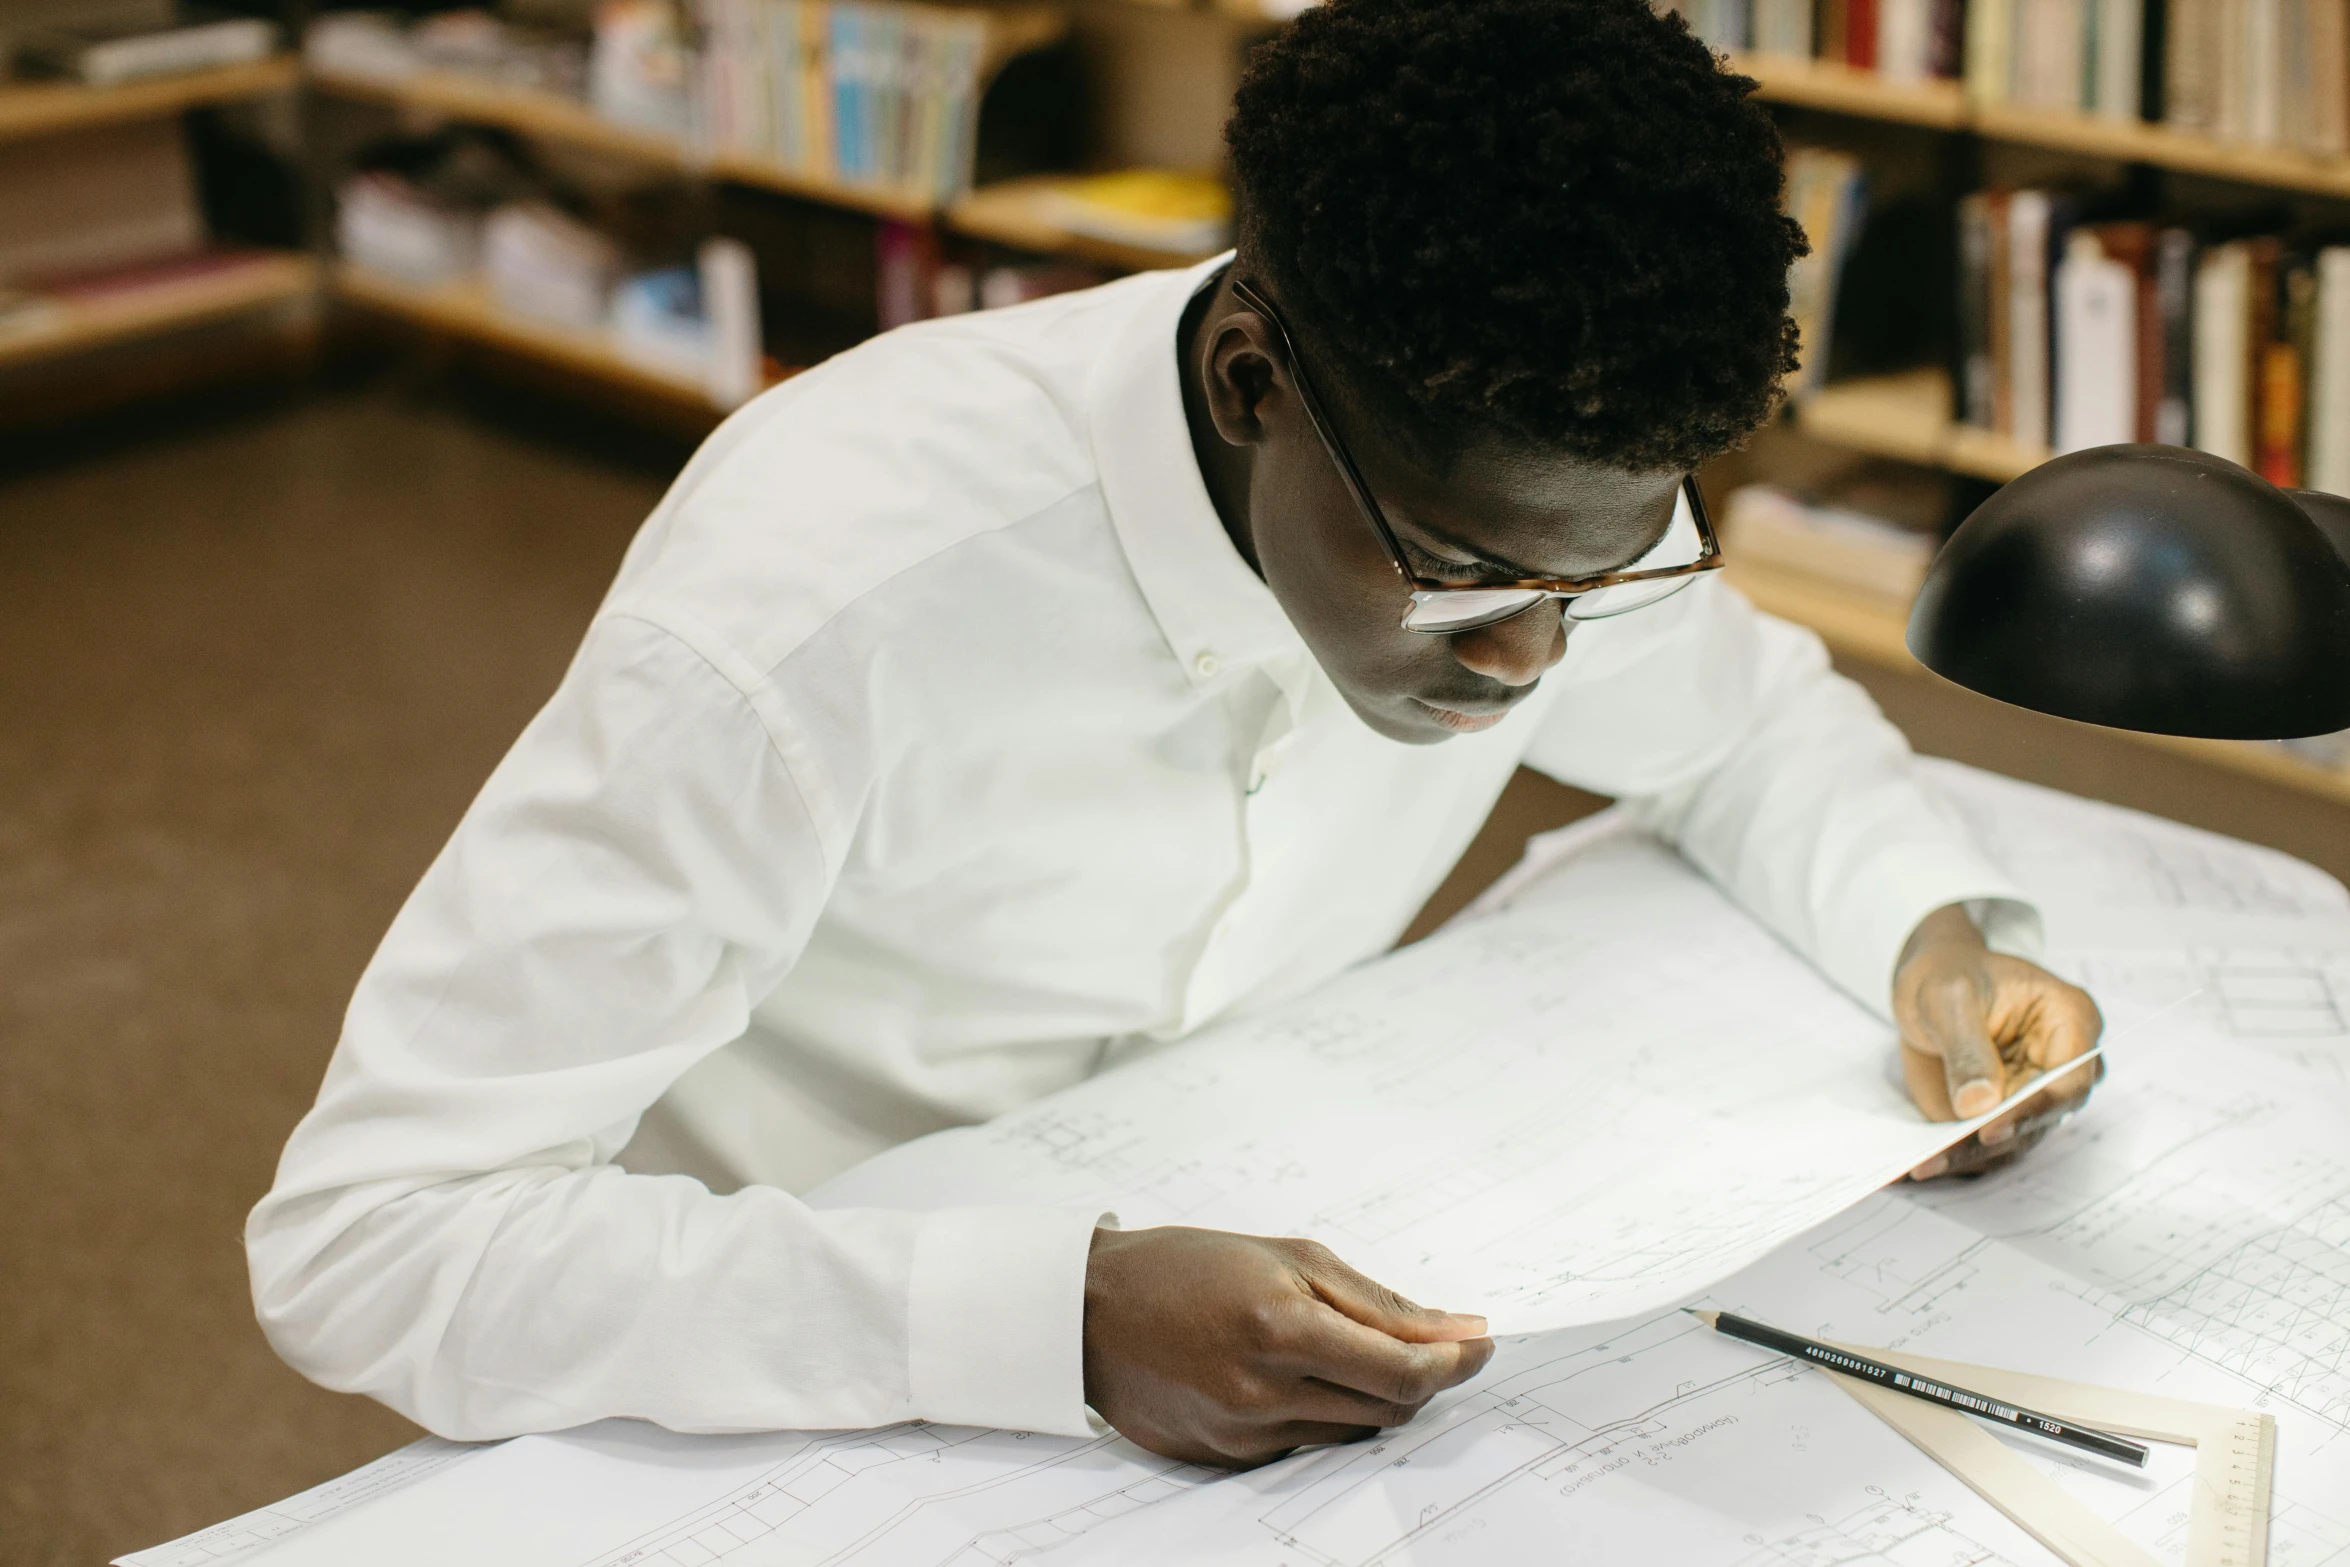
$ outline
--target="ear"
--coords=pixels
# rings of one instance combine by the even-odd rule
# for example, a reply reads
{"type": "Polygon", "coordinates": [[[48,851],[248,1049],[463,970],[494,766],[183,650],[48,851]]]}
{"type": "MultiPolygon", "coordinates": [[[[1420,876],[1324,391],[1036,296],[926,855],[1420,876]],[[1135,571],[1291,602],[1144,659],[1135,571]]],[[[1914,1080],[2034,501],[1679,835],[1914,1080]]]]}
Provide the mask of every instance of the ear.
{"type": "Polygon", "coordinates": [[[1219,436],[1232,446],[1260,446],[1270,438],[1267,414],[1293,395],[1287,367],[1276,347],[1277,339],[1269,323],[1252,311],[1234,305],[1212,322],[1204,335],[1203,385],[1210,415],[1219,436]]]}

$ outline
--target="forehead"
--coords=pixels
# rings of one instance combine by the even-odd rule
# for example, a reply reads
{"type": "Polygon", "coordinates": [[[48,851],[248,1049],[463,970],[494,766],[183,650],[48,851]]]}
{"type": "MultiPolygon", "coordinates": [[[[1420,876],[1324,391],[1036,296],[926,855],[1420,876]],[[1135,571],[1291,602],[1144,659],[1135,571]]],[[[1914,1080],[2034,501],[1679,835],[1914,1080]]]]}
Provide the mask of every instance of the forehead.
{"type": "Polygon", "coordinates": [[[1655,544],[1670,522],[1682,475],[1670,472],[1629,472],[1552,451],[1496,442],[1472,444],[1441,469],[1391,447],[1359,462],[1393,526],[1435,542],[1459,545],[1541,575],[1565,578],[1620,568],[1655,544]]]}

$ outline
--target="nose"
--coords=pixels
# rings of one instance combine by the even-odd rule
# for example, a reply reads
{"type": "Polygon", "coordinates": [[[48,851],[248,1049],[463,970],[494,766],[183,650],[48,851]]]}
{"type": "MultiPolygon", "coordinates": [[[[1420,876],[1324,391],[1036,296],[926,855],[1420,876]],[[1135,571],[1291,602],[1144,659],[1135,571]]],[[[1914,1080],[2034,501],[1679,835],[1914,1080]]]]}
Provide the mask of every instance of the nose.
{"type": "Polygon", "coordinates": [[[1560,601],[1551,600],[1494,625],[1456,634],[1450,640],[1454,656],[1465,667],[1508,687],[1530,686],[1563,657],[1569,631],[1560,601]]]}

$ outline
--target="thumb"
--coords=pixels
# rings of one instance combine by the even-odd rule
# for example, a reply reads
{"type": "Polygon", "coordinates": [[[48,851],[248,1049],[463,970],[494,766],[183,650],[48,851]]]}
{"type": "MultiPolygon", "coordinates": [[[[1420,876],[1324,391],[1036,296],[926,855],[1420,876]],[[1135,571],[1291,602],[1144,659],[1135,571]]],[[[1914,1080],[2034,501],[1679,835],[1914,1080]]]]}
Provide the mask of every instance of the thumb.
{"type": "Polygon", "coordinates": [[[1441,1343],[1481,1339],[1489,1334],[1484,1316],[1452,1313],[1418,1305],[1349,1266],[1318,1242],[1299,1242],[1298,1270],[1316,1297],[1351,1320],[1407,1343],[1441,1343]]]}
{"type": "Polygon", "coordinates": [[[1989,1033],[1987,1000],[1971,975],[1951,975],[1923,987],[1917,999],[1918,1048],[1940,1058],[1952,1113],[1963,1120],[1987,1113],[2004,1098],[2004,1066],[1989,1033]]]}

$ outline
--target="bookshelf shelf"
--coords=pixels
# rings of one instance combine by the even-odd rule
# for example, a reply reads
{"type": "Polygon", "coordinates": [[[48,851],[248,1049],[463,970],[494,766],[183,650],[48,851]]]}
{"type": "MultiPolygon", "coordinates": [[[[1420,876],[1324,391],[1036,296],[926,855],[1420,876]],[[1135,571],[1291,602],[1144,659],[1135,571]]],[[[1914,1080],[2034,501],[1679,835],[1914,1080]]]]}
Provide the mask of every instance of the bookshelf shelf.
{"type": "Polygon", "coordinates": [[[1955,82],[1938,80],[1909,83],[1890,82],[1876,74],[1830,62],[1765,54],[1738,54],[1730,61],[1735,69],[1756,79],[1764,99],[1847,114],[1945,129],[1961,128],[1969,114],[1961,87],[1955,82]]]}
{"type": "MultiPolygon", "coordinates": [[[[1921,672],[1905,643],[1905,607],[1784,572],[1732,564],[1729,577],[1761,610],[1812,628],[1838,654],[1896,671],[1921,672]]],[[[2350,772],[2336,772],[2305,761],[2271,744],[2144,734],[2115,730],[2106,732],[2134,742],[2350,807],[2350,772]]]]}
{"type": "Polygon", "coordinates": [[[152,79],[110,88],[96,88],[70,83],[13,83],[0,86],[0,141],[38,137],[97,125],[166,116],[188,108],[286,92],[296,86],[301,75],[292,55],[257,62],[152,79]]]}
{"type": "Polygon", "coordinates": [[[951,204],[946,213],[946,226],[960,234],[1019,249],[1131,270],[1147,270],[1188,265],[1215,253],[1161,249],[1071,232],[1050,218],[1044,198],[1065,181],[1047,176],[983,186],[951,204]]]}
{"type": "Polygon", "coordinates": [[[2188,134],[2159,125],[2099,119],[2092,116],[2001,106],[1984,106],[1974,111],[1974,128],[1990,139],[2069,150],[2124,161],[2144,163],[2233,181],[2325,195],[2350,197],[2350,158],[2327,157],[2188,134]]]}
{"type": "Polygon", "coordinates": [[[427,288],[346,264],[334,272],[334,291],[341,299],[427,328],[535,359],[612,386],[716,411],[701,382],[644,366],[619,353],[605,333],[530,320],[499,308],[479,282],[469,281],[427,288]]]}
{"type": "Polygon", "coordinates": [[[926,196],[807,175],[759,160],[707,153],[676,136],[620,124],[600,116],[585,104],[544,91],[515,89],[453,73],[427,71],[393,79],[314,70],[312,82],[338,96],[382,103],[511,130],[521,135],[562,142],[682,173],[727,179],[818,202],[910,221],[926,220],[937,206],[926,196]]]}
{"type": "Polygon", "coordinates": [[[1853,450],[1944,469],[2003,483],[2044,462],[2052,453],[1952,420],[1952,391],[1945,371],[1928,368],[1831,384],[1801,400],[1793,409],[1796,426],[1815,439],[1853,450]]]}
{"type": "Polygon", "coordinates": [[[310,258],[290,253],[263,255],[230,270],[148,287],[109,301],[65,304],[12,327],[0,326],[0,366],[15,366],[313,297],[318,283],[318,268],[310,258]]]}

